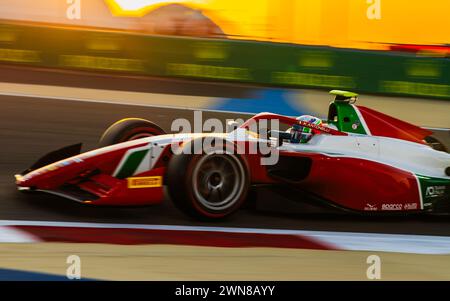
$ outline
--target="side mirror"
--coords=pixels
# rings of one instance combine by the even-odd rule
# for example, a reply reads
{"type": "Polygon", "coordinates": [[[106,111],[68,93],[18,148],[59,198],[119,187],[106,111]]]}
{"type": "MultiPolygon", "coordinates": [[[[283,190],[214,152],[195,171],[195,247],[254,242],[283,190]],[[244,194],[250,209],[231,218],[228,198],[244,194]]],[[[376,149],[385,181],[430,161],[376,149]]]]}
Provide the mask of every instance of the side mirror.
{"type": "Polygon", "coordinates": [[[277,145],[280,146],[283,144],[284,140],[290,140],[291,138],[291,133],[280,131],[274,130],[272,130],[268,132],[270,137],[274,137],[277,138],[277,145]]]}

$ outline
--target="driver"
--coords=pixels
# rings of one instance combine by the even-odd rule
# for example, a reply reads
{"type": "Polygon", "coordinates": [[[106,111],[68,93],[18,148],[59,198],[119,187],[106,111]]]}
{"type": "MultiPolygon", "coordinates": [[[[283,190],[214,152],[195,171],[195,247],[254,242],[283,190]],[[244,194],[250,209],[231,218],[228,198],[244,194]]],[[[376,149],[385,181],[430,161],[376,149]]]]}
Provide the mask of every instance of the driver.
{"type": "MultiPolygon", "coordinates": [[[[309,142],[312,137],[316,134],[320,134],[320,131],[299,125],[295,124],[297,125],[293,125],[293,127],[289,129],[291,134],[291,142],[296,143],[305,143],[309,142]]],[[[322,125],[322,120],[319,118],[309,115],[303,115],[299,117],[298,116],[297,120],[317,125],[322,125]]]]}

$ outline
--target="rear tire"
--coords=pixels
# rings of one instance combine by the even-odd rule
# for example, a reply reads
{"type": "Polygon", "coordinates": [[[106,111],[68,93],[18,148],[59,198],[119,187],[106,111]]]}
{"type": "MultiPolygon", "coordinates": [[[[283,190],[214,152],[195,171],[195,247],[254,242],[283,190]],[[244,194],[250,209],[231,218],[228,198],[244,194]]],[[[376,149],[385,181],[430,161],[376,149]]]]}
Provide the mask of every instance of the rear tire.
{"type": "Polygon", "coordinates": [[[174,155],[169,163],[167,174],[168,192],[175,206],[186,214],[197,219],[210,221],[222,219],[228,217],[237,211],[242,205],[246,199],[250,184],[248,169],[243,159],[234,154],[228,153],[212,152],[208,152],[196,155],[183,153],[184,154],[174,155]]]}
{"type": "Polygon", "coordinates": [[[99,142],[99,147],[104,147],[124,142],[143,138],[165,134],[164,130],[153,122],[144,119],[136,118],[127,118],[119,121],[110,126],[104,133],[101,138],[99,142]]]}

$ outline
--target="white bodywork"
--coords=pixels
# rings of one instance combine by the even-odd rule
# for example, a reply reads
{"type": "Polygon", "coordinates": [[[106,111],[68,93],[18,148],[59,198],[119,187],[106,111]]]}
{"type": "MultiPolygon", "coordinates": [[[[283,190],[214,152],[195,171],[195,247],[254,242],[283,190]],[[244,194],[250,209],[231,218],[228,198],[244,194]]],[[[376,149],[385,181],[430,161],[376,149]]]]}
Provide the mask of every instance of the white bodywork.
{"type": "Polygon", "coordinates": [[[450,166],[450,154],[441,151],[437,151],[428,146],[399,139],[353,134],[347,136],[316,135],[307,144],[298,144],[286,143],[279,149],[298,152],[305,152],[322,153],[328,156],[358,158],[382,163],[417,174],[433,177],[450,179],[445,173],[445,169],[450,166]]]}
{"type": "MultiPolygon", "coordinates": [[[[441,151],[437,151],[428,146],[403,140],[391,138],[353,134],[346,136],[323,135],[314,136],[308,143],[302,144],[285,142],[279,149],[284,151],[303,152],[321,153],[328,156],[358,158],[378,162],[420,175],[446,179],[450,179],[445,173],[445,169],[450,166],[450,154],[441,151]]],[[[225,134],[168,134],[126,142],[85,153],[79,156],[88,157],[113,150],[138,144],[149,143],[141,147],[129,150],[122,160],[126,160],[127,154],[147,148],[152,148],[149,153],[138,169],[140,171],[151,169],[161,154],[164,146],[200,137],[213,136],[223,137],[230,141],[261,141],[266,142],[267,140],[259,139],[257,135],[243,129],[238,129],[232,132],[225,134]]],[[[117,166],[118,171],[122,162],[117,166]]],[[[271,138],[273,143],[275,138],[271,138]]]]}

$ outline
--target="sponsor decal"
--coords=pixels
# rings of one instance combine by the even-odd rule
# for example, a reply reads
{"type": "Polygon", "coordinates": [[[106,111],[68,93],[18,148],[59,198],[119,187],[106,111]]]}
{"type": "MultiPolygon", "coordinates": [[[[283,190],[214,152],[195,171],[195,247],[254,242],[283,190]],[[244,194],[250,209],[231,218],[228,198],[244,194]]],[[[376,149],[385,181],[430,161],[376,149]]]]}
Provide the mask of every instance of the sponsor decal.
{"type": "Polygon", "coordinates": [[[81,163],[84,159],[88,159],[96,156],[101,154],[105,152],[104,150],[100,148],[101,149],[96,149],[88,152],[88,153],[81,154],[80,157],[74,159],[80,160],[81,163]]]}
{"type": "Polygon", "coordinates": [[[27,181],[32,178],[36,176],[38,176],[42,173],[40,172],[34,172],[36,171],[29,173],[22,177],[24,178],[21,178],[25,181],[27,181]]]}
{"type": "Polygon", "coordinates": [[[403,208],[402,204],[382,204],[382,206],[381,210],[390,211],[399,211],[403,209],[403,208]]]}
{"type": "Polygon", "coordinates": [[[67,166],[71,164],[72,163],[68,161],[64,161],[62,162],[57,163],[54,165],[58,168],[61,168],[67,166]]]}
{"type": "Polygon", "coordinates": [[[327,133],[331,133],[333,131],[330,128],[326,127],[325,127],[321,125],[316,124],[307,122],[300,120],[298,120],[299,125],[309,128],[310,128],[322,131],[327,133]]]}
{"type": "Polygon", "coordinates": [[[406,203],[404,206],[404,210],[417,210],[418,208],[418,207],[417,203],[406,203]]]}
{"type": "Polygon", "coordinates": [[[84,161],[83,160],[78,158],[72,158],[74,159],[70,159],[63,161],[51,164],[46,167],[43,168],[45,169],[41,172],[34,172],[32,173],[38,175],[44,173],[57,170],[61,168],[69,166],[76,163],[80,163],[84,161]]]}
{"type": "Polygon", "coordinates": [[[426,188],[426,192],[425,196],[428,198],[432,198],[439,197],[443,196],[445,193],[446,186],[430,186],[426,188]]]}
{"type": "Polygon", "coordinates": [[[47,171],[53,171],[59,169],[59,166],[55,164],[53,165],[51,165],[46,168],[47,171]]]}
{"type": "MultiPolygon", "coordinates": [[[[418,204],[416,203],[408,203],[402,204],[399,203],[395,204],[382,204],[381,210],[386,211],[392,211],[411,210],[417,210],[418,208],[418,204]]],[[[364,208],[365,211],[378,211],[378,209],[377,205],[373,205],[369,203],[366,203],[366,205],[364,208]]]]}
{"type": "Polygon", "coordinates": [[[364,208],[365,211],[378,211],[378,207],[376,205],[372,205],[368,203],[367,203],[365,207],[364,208]]]}
{"type": "Polygon", "coordinates": [[[162,176],[154,176],[150,177],[136,177],[128,178],[128,188],[132,189],[141,188],[148,188],[161,187],[162,185],[162,176]]]}

